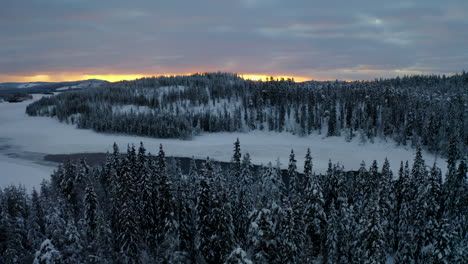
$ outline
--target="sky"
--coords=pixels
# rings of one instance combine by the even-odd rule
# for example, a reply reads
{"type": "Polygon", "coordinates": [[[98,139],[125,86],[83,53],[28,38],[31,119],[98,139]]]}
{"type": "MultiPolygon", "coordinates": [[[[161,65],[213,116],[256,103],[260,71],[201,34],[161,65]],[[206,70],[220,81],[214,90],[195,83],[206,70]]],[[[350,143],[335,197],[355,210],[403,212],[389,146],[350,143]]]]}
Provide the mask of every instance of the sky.
{"type": "Polygon", "coordinates": [[[19,81],[61,81],[96,78],[112,81],[164,74],[188,74],[197,72],[216,71],[234,72],[255,78],[259,76],[292,76],[297,80],[364,80],[416,74],[453,74],[468,69],[468,0],[397,0],[387,1],[365,0],[344,1],[340,0],[205,0],[189,1],[173,0],[169,1],[113,0],[16,0],[3,2],[0,11],[0,82],[19,81]]]}

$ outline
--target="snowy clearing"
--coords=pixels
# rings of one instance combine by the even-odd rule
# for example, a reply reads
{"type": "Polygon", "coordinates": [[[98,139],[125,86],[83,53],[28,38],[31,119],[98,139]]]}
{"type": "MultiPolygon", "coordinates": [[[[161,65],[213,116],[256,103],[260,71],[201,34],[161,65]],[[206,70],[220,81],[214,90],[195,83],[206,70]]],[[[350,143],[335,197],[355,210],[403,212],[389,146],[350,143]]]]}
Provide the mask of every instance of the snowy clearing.
{"type": "MultiPolygon", "coordinates": [[[[344,166],[346,170],[354,170],[358,169],[363,159],[369,167],[374,158],[378,163],[380,168],[386,156],[389,160],[395,176],[401,161],[413,161],[414,155],[414,150],[410,148],[397,147],[393,142],[386,142],[378,141],[373,144],[360,144],[358,140],[347,142],[341,137],[330,137],[326,138],[322,135],[313,134],[306,137],[300,137],[287,133],[254,131],[249,133],[218,133],[206,134],[196,137],[192,140],[168,139],[162,139],[122,135],[102,134],[89,130],[77,129],[73,126],[62,123],[55,119],[47,117],[31,117],[25,114],[25,108],[31,101],[12,104],[8,103],[0,104],[0,185],[16,182],[31,186],[40,183],[41,179],[52,172],[54,168],[36,164],[37,160],[23,158],[19,161],[10,156],[27,152],[47,154],[67,154],[83,152],[102,152],[111,151],[113,142],[117,142],[122,152],[126,150],[127,144],[139,144],[140,140],[151,153],[158,153],[159,144],[163,144],[167,155],[172,156],[203,158],[209,157],[221,161],[230,161],[234,142],[239,137],[241,144],[242,152],[249,152],[254,164],[266,164],[280,158],[283,167],[287,166],[288,157],[292,148],[295,152],[299,170],[302,170],[303,160],[306,151],[309,147],[313,156],[314,172],[322,172],[326,171],[329,159],[344,166]]],[[[444,173],[447,164],[433,155],[423,152],[427,165],[432,165],[435,159],[444,173]]],[[[35,95],[33,100],[37,100],[44,95],[35,95]]]]}
{"type": "Polygon", "coordinates": [[[26,160],[15,158],[11,158],[3,154],[0,154],[0,186],[6,186],[11,184],[16,185],[20,184],[25,186],[29,191],[34,187],[38,187],[43,179],[48,179],[55,167],[51,166],[46,166],[38,164],[30,160],[26,160]]]}

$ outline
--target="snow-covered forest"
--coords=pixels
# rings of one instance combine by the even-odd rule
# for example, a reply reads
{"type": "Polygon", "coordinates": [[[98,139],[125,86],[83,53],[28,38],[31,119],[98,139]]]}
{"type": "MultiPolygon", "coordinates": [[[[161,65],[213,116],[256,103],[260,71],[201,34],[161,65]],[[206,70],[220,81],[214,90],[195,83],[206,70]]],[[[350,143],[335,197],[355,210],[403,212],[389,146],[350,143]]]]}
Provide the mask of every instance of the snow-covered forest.
{"type": "Polygon", "coordinates": [[[462,157],[466,155],[468,140],[468,73],[451,76],[415,76],[381,80],[344,82],[338,81],[314,81],[298,83],[291,79],[258,81],[245,80],[232,73],[207,73],[182,76],[144,78],[133,81],[124,81],[110,84],[106,87],[67,92],[44,98],[28,106],[27,113],[34,116],[38,115],[55,117],[62,121],[75,124],[80,128],[90,128],[100,132],[113,132],[162,138],[189,138],[204,132],[265,130],[282,132],[286,131],[301,136],[313,133],[321,133],[326,136],[342,136],[349,140],[357,137],[362,141],[373,142],[375,138],[391,139],[402,145],[421,146],[431,152],[447,156],[450,139],[455,138],[462,157]]]}
{"type": "Polygon", "coordinates": [[[436,164],[426,164],[418,147],[412,167],[402,162],[398,172],[391,172],[388,160],[363,164],[358,172],[350,172],[330,161],[326,174],[314,174],[313,156],[307,151],[304,164],[297,164],[295,154],[291,151],[287,170],[280,170],[277,164],[256,168],[251,165],[249,153],[242,152],[239,141],[235,142],[231,161],[228,168],[222,168],[208,158],[200,168],[192,161],[189,171],[183,172],[179,166],[167,163],[162,145],[157,157],[147,153],[144,146],[129,146],[126,153],[121,153],[116,144],[104,164],[91,169],[84,159],[77,163],[66,162],[55,171],[50,180],[42,183],[39,191],[28,192],[22,187],[11,186],[0,189],[0,259],[5,263],[242,263],[382,263],[388,261],[399,263],[466,263],[468,254],[468,213],[467,168],[464,160],[460,160],[456,140],[452,139],[449,145],[447,174],[443,176],[436,164]]]}

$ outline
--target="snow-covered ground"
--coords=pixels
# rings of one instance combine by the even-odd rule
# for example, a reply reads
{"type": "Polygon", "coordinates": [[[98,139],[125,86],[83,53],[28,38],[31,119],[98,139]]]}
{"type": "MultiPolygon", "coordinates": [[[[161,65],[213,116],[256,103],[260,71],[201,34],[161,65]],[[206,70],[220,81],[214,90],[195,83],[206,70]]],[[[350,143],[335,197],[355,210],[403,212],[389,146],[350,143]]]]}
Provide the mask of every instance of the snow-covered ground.
{"type": "Polygon", "coordinates": [[[38,164],[32,160],[28,160],[16,158],[12,158],[7,156],[3,154],[0,154],[0,187],[13,184],[16,185],[20,184],[25,186],[26,188],[30,190],[34,187],[38,188],[43,179],[48,179],[55,167],[51,166],[47,166],[38,164]]]}
{"type": "Polygon", "coordinates": [[[91,88],[96,88],[102,85],[102,81],[97,80],[85,80],[87,81],[82,81],[75,85],[69,85],[61,87],[56,89],[56,91],[63,91],[76,89],[91,88]]]}
{"type": "MultiPolygon", "coordinates": [[[[243,152],[249,152],[255,164],[274,162],[278,157],[285,168],[291,148],[295,151],[299,169],[302,169],[303,157],[309,147],[313,156],[314,168],[315,172],[324,172],[327,168],[329,159],[344,165],[345,169],[358,169],[362,160],[369,166],[374,159],[378,161],[380,168],[386,156],[389,160],[395,175],[399,167],[400,161],[413,160],[414,156],[414,149],[398,147],[392,142],[377,142],[373,144],[360,144],[358,140],[351,142],[346,142],[344,138],[338,137],[326,138],[322,135],[315,134],[305,137],[300,137],[287,133],[266,132],[256,131],[248,133],[218,133],[206,134],[196,137],[192,140],[162,139],[122,135],[96,133],[90,130],[78,129],[71,125],[67,125],[49,117],[30,117],[25,114],[25,108],[32,101],[27,101],[13,104],[6,103],[0,104],[0,185],[12,183],[21,183],[29,186],[36,185],[54,169],[55,167],[37,164],[39,155],[37,153],[48,154],[66,154],[84,152],[102,152],[111,151],[113,142],[117,142],[122,151],[126,150],[127,143],[138,145],[141,140],[150,152],[156,154],[161,142],[168,156],[177,156],[201,158],[209,157],[221,161],[230,161],[234,141],[239,138],[243,152]],[[24,153],[36,153],[33,159],[24,153]]],[[[430,165],[437,159],[434,155],[424,153],[425,162],[430,165]]],[[[444,172],[446,164],[444,160],[438,159],[438,165],[444,172]]],[[[35,101],[44,95],[34,95],[35,101]]]]}
{"type": "Polygon", "coordinates": [[[39,83],[23,83],[25,84],[21,84],[16,88],[30,88],[41,84],[39,83]]]}

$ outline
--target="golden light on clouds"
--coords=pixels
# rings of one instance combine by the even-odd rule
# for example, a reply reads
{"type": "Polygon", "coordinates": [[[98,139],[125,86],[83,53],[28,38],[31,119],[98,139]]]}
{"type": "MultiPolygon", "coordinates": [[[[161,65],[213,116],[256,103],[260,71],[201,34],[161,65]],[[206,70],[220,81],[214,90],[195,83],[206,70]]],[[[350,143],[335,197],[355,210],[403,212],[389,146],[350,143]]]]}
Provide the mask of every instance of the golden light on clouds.
{"type": "MultiPolygon", "coordinates": [[[[171,76],[176,75],[180,76],[193,74],[194,73],[172,74],[135,74],[131,73],[127,74],[94,74],[72,73],[65,73],[59,72],[57,73],[50,73],[30,75],[0,75],[0,83],[3,82],[55,82],[74,81],[92,79],[96,79],[105,80],[111,82],[115,82],[125,80],[132,80],[144,77],[159,76],[171,76]]],[[[247,80],[248,79],[256,81],[260,80],[262,81],[269,80],[271,76],[276,80],[281,78],[288,79],[293,78],[297,82],[307,81],[313,78],[298,76],[275,75],[261,74],[239,74],[240,77],[247,80]]]]}

